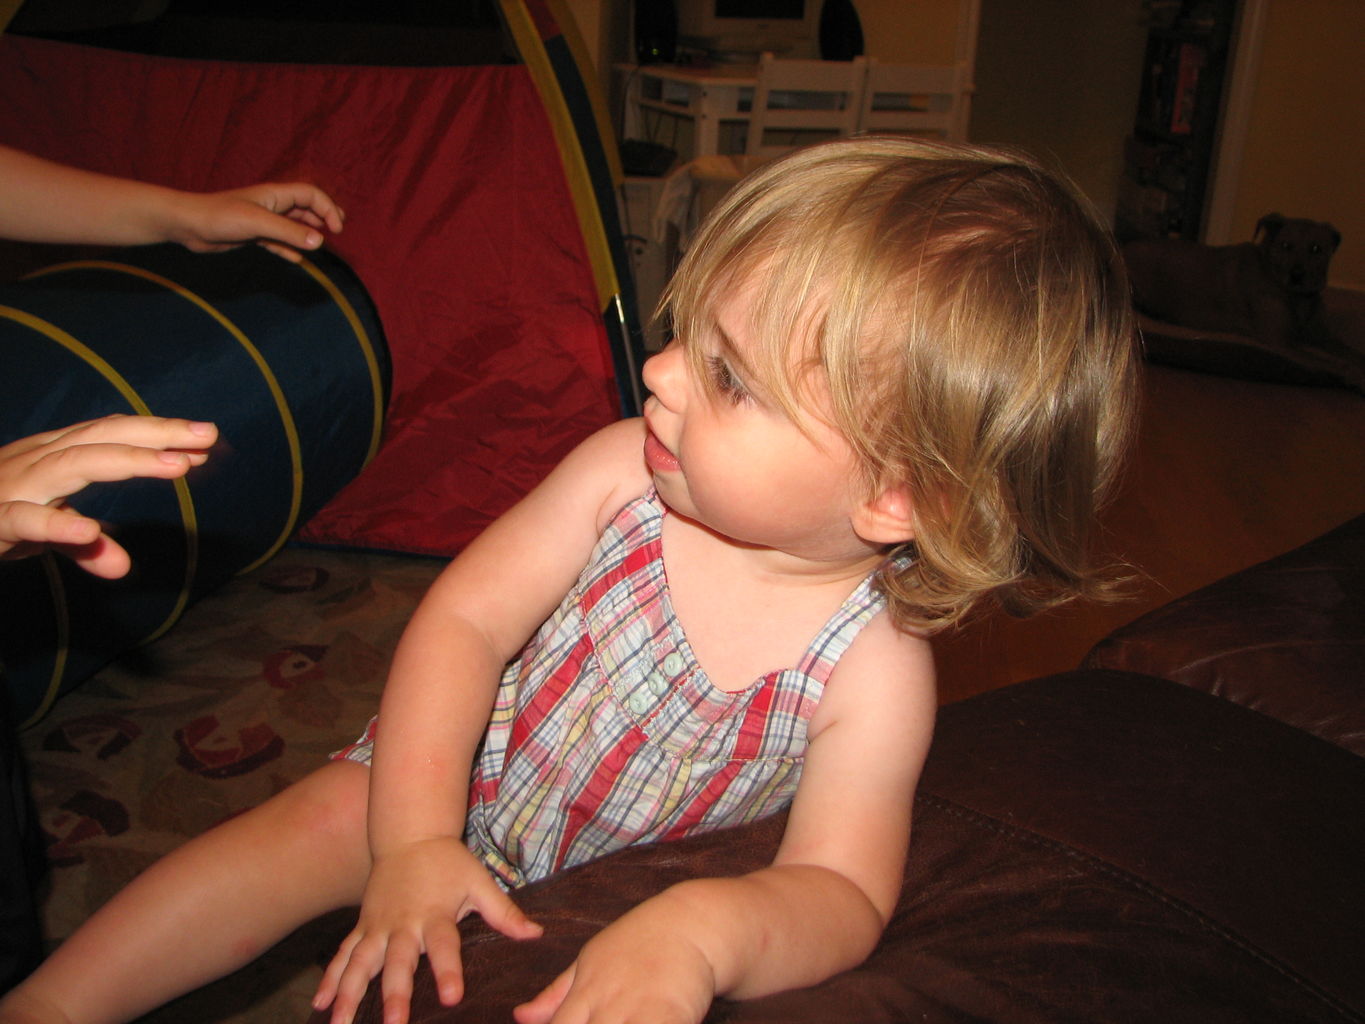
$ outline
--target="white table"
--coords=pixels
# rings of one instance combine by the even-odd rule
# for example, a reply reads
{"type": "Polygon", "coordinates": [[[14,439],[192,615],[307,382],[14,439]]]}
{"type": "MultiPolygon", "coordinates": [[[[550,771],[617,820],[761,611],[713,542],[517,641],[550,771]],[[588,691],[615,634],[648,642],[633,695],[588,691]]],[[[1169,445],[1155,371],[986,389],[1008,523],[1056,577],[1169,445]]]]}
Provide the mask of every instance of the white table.
{"type": "Polygon", "coordinates": [[[719,64],[703,68],[665,64],[617,64],[614,69],[625,76],[625,95],[624,125],[626,138],[648,138],[645,128],[646,111],[655,111],[693,122],[693,151],[679,154],[683,160],[719,153],[721,122],[747,123],[758,72],[757,64],[719,64]]]}

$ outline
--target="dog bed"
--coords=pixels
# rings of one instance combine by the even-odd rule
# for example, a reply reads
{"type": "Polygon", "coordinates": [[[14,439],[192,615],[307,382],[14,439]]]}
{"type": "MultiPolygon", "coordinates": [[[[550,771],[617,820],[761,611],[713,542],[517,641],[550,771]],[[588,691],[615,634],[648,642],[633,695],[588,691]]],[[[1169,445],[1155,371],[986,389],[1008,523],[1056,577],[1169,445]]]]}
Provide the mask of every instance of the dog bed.
{"type": "Polygon", "coordinates": [[[1336,336],[1342,340],[1337,353],[1318,349],[1290,350],[1270,345],[1244,335],[1197,330],[1138,314],[1146,358],[1154,363],[1221,376],[1258,382],[1303,386],[1345,388],[1365,393],[1365,353],[1354,347],[1361,342],[1365,321],[1343,307],[1333,319],[1336,336]]]}

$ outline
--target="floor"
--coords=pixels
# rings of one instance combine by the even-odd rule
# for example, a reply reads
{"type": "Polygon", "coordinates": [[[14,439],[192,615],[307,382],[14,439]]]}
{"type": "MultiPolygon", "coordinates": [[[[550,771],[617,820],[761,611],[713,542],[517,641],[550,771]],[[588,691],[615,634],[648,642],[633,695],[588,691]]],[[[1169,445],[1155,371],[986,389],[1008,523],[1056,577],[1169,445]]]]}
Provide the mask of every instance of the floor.
{"type": "Polygon", "coordinates": [[[1150,365],[1140,435],[1123,487],[1103,518],[1112,552],[1135,570],[1129,599],[1111,606],[1073,606],[1023,622],[994,615],[938,642],[941,699],[948,701],[1039,675],[1073,668],[1094,642],[1137,615],[1234,571],[1292,548],[1365,510],[1365,396],[1348,390],[1257,383],[1150,365]]]}

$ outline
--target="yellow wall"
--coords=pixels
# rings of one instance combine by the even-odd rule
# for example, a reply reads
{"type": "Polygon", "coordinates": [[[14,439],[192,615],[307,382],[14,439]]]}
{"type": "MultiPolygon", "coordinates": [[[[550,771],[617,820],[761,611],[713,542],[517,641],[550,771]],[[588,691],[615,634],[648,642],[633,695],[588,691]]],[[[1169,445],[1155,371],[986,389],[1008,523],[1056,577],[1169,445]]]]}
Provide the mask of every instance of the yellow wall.
{"type": "Polygon", "coordinates": [[[1341,232],[1344,240],[1332,264],[1331,284],[1365,290],[1365,82],[1360,66],[1365,35],[1365,4],[1358,0],[1268,0],[1260,64],[1255,82],[1246,143],[1233,208],[1232,238],[1250,240],[1257,220],[1267,212],[1331,221],[1341,232]]]}
{"type": "Polygon", "coordinates": [[[933,64],[951,64],[955,58],[955,47],[959,16],[959,0],[854,0],[863,31],[866,54],[881,60],[933,64]]]}
{"type": "Polygon", "coordinates": [[[1107,218],[1113,215],[1123,166],[1124,141],[1132,129],[1142,75],[1141,67],[1147,32],[1140,0],[982,0],[970,137],[973,142],[1017,146],[1064,170],[1107,218]]]}
{"type": "Polygon", "coordinates": [[[578,28],[590,58],[599,66],[606,62],[607,29],[609,22],[609,13],[601,0],[565,0],[565,5],[574,17],[578,28]]]}

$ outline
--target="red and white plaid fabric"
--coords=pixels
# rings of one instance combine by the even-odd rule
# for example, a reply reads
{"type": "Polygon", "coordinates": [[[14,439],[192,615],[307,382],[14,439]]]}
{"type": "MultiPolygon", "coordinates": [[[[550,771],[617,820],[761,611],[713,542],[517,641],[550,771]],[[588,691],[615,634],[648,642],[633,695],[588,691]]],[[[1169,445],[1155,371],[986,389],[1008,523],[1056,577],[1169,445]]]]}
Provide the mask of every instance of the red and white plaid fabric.
{"type": "MultiPolygon", "coordinates": [[[[660,538],[665,509],[652,492],[625,507],[605,531],[578,583],[503,677],[471,785],[466,841],[506,885],[515,887],[632,844],[671,839],[757,819],[785,808],[794,794],[803,764],[807,725],[839,656],[884,604],[870,578],[865,579],[818,634],[796,668],[770,672],[741,693],[725,692],[712,684],[698,665],[669,602],[660,538]]],[[[364,739],[337,755],[368,763],[374,723],[364,739]]]]}

